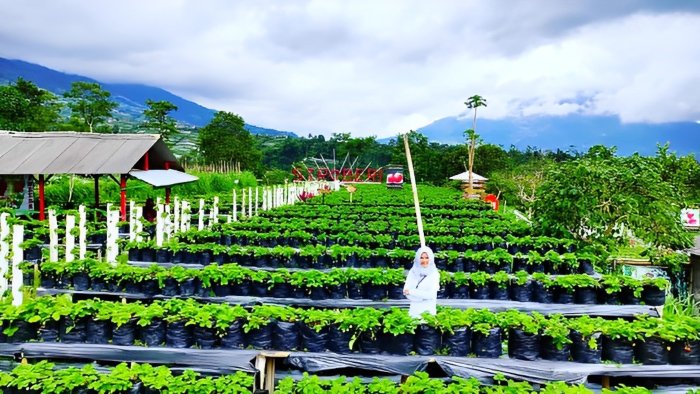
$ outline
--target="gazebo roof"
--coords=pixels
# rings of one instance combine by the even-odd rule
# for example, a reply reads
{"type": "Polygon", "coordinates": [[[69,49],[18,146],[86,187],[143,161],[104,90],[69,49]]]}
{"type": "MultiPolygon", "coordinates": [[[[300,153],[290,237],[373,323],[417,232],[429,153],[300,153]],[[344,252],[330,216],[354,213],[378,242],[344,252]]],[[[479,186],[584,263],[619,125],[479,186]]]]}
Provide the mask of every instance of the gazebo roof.
{"type": "MultiPolygon", "coordinates": [[[[466,171],[464,172],[456,175],[449,178],[451,180],[456,180],[468,182],[469,178],[469,173],[470,172],[466,171]]],[[[475,182],[484,182],[488,180],[488,178],[486,178],[478,174],[474,173],[472,173],[472,180],[475,182]]]]}
{"type": "Polygon", "coordinates": [[[77,132],[24,132],[0,131],[0,175],[63,174],[97,175],[108,174],[128,174],[149,151],[149,168],[162,169],[166,161],[173,170],[184,170],[158,134],[108,134],[77,132]]]}

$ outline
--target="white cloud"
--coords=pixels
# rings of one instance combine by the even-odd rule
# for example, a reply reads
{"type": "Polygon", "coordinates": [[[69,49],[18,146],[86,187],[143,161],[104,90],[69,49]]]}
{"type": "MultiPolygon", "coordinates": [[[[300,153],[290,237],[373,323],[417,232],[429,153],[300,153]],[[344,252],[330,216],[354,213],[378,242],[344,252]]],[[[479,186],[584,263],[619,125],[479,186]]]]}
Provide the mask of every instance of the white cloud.
{"type": "Polygon", "coordinates": [[[614,1],[593,0],[562,3],[557,0],[521,1],[330,1],[258,1],[254,2],[206,1],[122,1],[113,3],[72,1],[0,0],[0,56],[25,60],[109,82],[143,83],[161,87],[204,105],[241,114],[247,122],[261,126],[304,133],[351,132],[356,135],[390,135],[423,126],[436,119],[466,112],[463,102],[474,93],[487,97],[489,106],[479,113],[482,117],[582,114],[617,114],[624,122],[661,122],[699,119],[700,95],[696,65],[700,63],[700,44],[691,38],[700,36],[700,15],[694,1],[614,1]]]}

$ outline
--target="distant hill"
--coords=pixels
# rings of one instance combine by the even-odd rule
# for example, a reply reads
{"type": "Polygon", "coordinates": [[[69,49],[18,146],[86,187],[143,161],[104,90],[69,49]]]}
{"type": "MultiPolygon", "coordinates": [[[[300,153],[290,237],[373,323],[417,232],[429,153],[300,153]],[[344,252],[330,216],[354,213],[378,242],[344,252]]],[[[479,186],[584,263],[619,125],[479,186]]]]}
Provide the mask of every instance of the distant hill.
{"type": "MultiPolygon", "coordinates": [[[[568,116],[545,116],[521,118],[510,118],[499,120],[478,119],[477,131],[486,143],[501,145],[507,149],[512,145],[522,150],[529,146],[552,150],[560,149],[565,150],[572,148],[578,151],[585,151],[592,146],[599,144],[617,147],[620,154],[627,155],[637,152],[646,155],[655,154],[656,144],[669,142],[671,150],[683,155],[693,153],[700,157],[700,124],[693,122],[681,122],[658,124],[648,124],[638,123],[622,124],[616,116],[592,116],[570,115],[568,116]]],[[[451,144],[464,142],[463,132],[471,127],[471,118],[445,117],[417,130],[433,141],[451,144]]]]}
{"type": "MultiPolygon", "coordinates": [[[[18,60],[12,60],[0,58],[0,84],[6,84],[14,81],[19,77],[33,82],[38,86],[59,95],[70,89],[71,84],[76,81],[98,82],[103,88],[111,93],[113,100],[119,104],[117,110],[121,117],[129,118],[135,122],[141,122],[146,99],[158,101],[163,100],[171,102],[179,108],[170,115],[179,122],[192,126],[201,127],[207,124],[213,117],[216,111],[185,99],[160,88],[137,84],[113,84],[105,83],[83,76],[64,73],[38,65],[18,60]]],[[[252,133],[259,134],[297,137],[293,132],[279,131],[246,124],[246,128],[252,133]]]]}

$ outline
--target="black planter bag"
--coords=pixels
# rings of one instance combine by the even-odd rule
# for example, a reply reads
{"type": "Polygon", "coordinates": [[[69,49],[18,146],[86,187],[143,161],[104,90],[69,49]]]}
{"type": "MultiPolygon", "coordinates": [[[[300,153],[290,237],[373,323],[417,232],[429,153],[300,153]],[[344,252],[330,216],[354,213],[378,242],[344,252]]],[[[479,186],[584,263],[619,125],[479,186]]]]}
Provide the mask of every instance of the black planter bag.
{"type": "Polygon", "coordinates": [[[478,264],[472,259],[465,259],[464,262],[463,267],[463,271],[467,273],[476,272],[478,271],[478,264]]]}
{"type": "Polygon", "coordinates": [[[324,327],[318,332],[304,323],[300,323],[301,341],[301,348],[309,352],[323,352],[328,350],[328,335],[329,331],[328,327],[324,327]]]}
{"type": "Polygon", "coordinates": [[[141,250],[136,248],[132,248],[128,250],[128,260],[131,261],[143,261],[141,257],[141,250]]]}
{"type": "Polygon", "coordinates": [[[216,297],[223,297],[231,295],[231,289],[229,285],[228,284],[224,284],[216,283],[217,284],[213,284],[213,291],[216,297]]]}
{"type": "Polygon", "coordinates": [[[550,261],[545,261],[543,262],[542,263],[542,271],[540,271],[551,275],[557,273],[555,268],[552,262],[550,261]]]}
{"type": "Polygon", "coordinates": [[[112,333],[112,344],[120,346],[129,346],[133,345],[135,337],[136,331],[136,319],[132,319],[125,323],[120,326],[114,326],[112,333]]]}
{"type": "Polygon", "coordinates": [[[586,287],[575,288],[575,304],[598,304],[597,296],[597,292],[596,288],[586,287]]]}
{"type": "Polygon", "coordinates": [[[155,251],[151,248],[145,248],[140,250],[140,256],[141,260],[139,261],[148,262],[154,262],[155,260],[155,251]]]}
{"type": "Polygon", "coordinates": [[[26,250],[24,250],[24,260],[27,261],[36,261],[41,260],[42,256],[41,249],[39,246],[35,246],[26,250]]]}
{"type": "Polygon", "coordinates": [[[578,272],[582,274],[593,275],[595,272],[593,265],[590,261],[586,260],[579,260],[578,272]]]}
{"type": "Polygon", "coordinates": [[[287,283],[275,283],[270,291],[270,295],[271,297],[280,298],[287,298],[290,296],[291,290],[291,286],[287,283]]]}
{"type": "Polygon", "coordinates": [[[311,287],[307,289],[309,296],[309,298],[313,300],[322,300],[328,298],[328,294],[325,288],[323,287],[311,287]]]}
{"type": "Polygon", "coordinates": [[[635,356],[639,362],[645,365],[663,365],[669,363],[669,352],[667,349],[667,342],[661,339],[654,337],[650,337],[638,343],[635,348],[635,356]]]}
{"type": "Polygon", "coordinates": [[[345,284],[339,284],[337,285],[331,286],[328,290],[328,297],[331,299],[343,299],[347,298],[347,288],[345,284]]]}
{"type": "Polygon", "coordinates": [[[509,300],[509,291],[508,286],[504,287],[500,287],[499,285],[495,283],[491,283],[489,287],[490,287],[490,298],[494,300],[509,300]]]}
{"type": "Polygon", "coordinates": [[[190,279],[183,280],[185,281],[179,283],[179,294],[182,296],[189,297],[194,295],[196,289],[195,282],[194,278],[190,278],[190,279]]]}
{"type": "Polygon", "coordinates": [[[102,278],[94,277],[92,278],[91,279],[91,289],[94,291],[103,291],[105,290],[107,286],[106,281],[102,278]]]}
{"type": "Polygon", "coordinates": [[[501,262],[498,267],[499,272],[500,271],[503,271],[510,274],[511,272],[512,274],[512,264],[509,262],[501,262]]]}
{"type": "Polygon", "coordinates": [[[74,289],[78,291],[84,291],[89,289],[90,287],[90,278],[88,274],[83,272],[79,272],[74,275],[72,279],[74,289]]]}
{"type": "Polygon", "coordinates": [[[214,255],[213,255],[211,263],[214,263],[218,265],[223,265],[226,261],[228,257],[226,254],[222,253],[218,253],[214,255]]]}
{"type": "Polygon", "coordinates": [[[124,290],[124,292],[132,294],[137,294],[142,293],[141,283],[134,282],[133,280],[129,279],[122,282],[124,290]]]}
{"type": "Polygon", "coordinates": [[[414,350],[414,334],[402,334],[398,335],[388,334],[383,334],[382,336],[381,347],[383,351],[391,355],[405,356],[414,350]]]}
{"type": "Polygon", "coordinates": [[[469,297],[469,287],[466,285],[460,285],[450,284],[450,290],[451,298],[458,299],[468,299],[469,297]]]}
{"type": "Polygon", "coordinates": [[[195,325],[192,330],[194,342],[199,348],[204,349],[210,349],[214,348],[216,341],[215,329],[213,328],[203,327],[195,325]]]}
{"type": "Polygon", "coordinates": [[[246,343],[256,349],[272,349],[272,324],[268,324],[255,329],[251,329],[245,336],[246,343]]]}
{"type": "Polygon", "coordinates": [[[543,273],[545,272],[545,268],[543,264],[544,263],[536,263],[532,264],[528,264],[527,270],[529,274],[539,273],[543,273]]]}
{"type": "Polygon", "coordinates": [[[623,304],[628,305],[639,305],[641,302],[640,298],[636,297],[632,289],[626,288],[623,287],[621,295],[621,300],[623,304]]]}
{"type": "Polygon", "coordinates": [[[425,324],[420,324],[416,329],[414,340],[414,347],[417,354],[422,355],[433,355],[437,353],[441,345],[441,335],[436,329],[425,324]]]}
{"type": "Polygon", "coordinates": [[[659,306],[664,305],[666,296],[665,294],[665,290],[659,288],[654,286],[644,286],[642,293],[642,299],[646,305],[659,306]]]}
{"type": "Polygon", "coordinates": [[[380,354],[381,352],[380,342],[381,342],[379,333],[375,333],[374,339],[369,332],[362,332],[359,336],[359,345],[361,353],[368,354],[380,354]]]}
{"type": "Polygon", "coordinates": [[[182,264],[184,261],[185,251],[179,251],[172,253],[172,255],[171,260],[173,264],[182,264]]]}
{"type": "Polygon", "coordinates": [[[470,298],[473,299],[477,299],[486,300],[490,298],[490,294],[489,287],[486,285],[482,286],[475,286],[471,288],[470,293],[470,298]]]}
{"type": "Polygon", "coordinates": [[[54,278],[55,282],[54,287],[58,289],[67,289],[69,286],[69,278],[64,275],[58,275],[54,278]]]}
{"type": "Polygon", "coordinates": [[[479,271],[481,271],[485,272],[489,274],[494,274],[497,270],[497,265],[489,263],[489,262],[482,261],[479,265],[479,271]]]}
{"type": "Polygon", "coordinates": [[[563,304],[574,304],[575,299],[574,298],[574,294],[573,292],[569,293],[567,289],[561,288],[556,288],[554,292],[554,303],[563,304]]]}
{"type": "Polygon", "coordinates": [[[435,263],[437,269],[442,271],[447,270],[447,263],[446,259],[439,258],[435,258],[437,259],[434,259],[435,263]]]}
{"type": "Polygon", "coordinates": [[[270,323],[272,326],[272,348],[276,350],[288,351],[297,350],[299,349],[300,339],[300,335],[298,325],[294,322],[274,321],[270,323]]]}
{"type": "Polygon", "coordinates": [[[528,271],[528,267],[527,260],[522,258],[514,258],[513,261],[512,270],[513,272],[524,271],[528,271]]]}
{"type": "Polygon", "coordinates": [[[558,349],[554,343],[551,337],[547,336],[542,336],[540,341],[541,345],[540,350],[540,355],[542,359],[552,361],[569,361],[570,355],[570,345],[568,344],[563,345],[561,349],[558,349]]]}
{"type": "Polygon", "coordinates": [[[533,295],[533,287],[531,281],[527,281],[524,285],[515,284],[511,285],[511,299],[515,301],[522,302],[528,302],[532,301],[533,295]]]}
{"type": "Polygon", "coordinates": [[[508,336],[508,352],[510,358],[532,361],[538,359],[540,352],[540,336],[537,334],[529,334],[520,329],[510,329],[508,336]]]}
{"type": "Polygon", "coordinates": [[[57,342],[59,335],[59,323],[53,320],[49,320],[44,323],[42,327],[40,327],[38,331],[39,339],[43,342],[57,342]]]}
{"type": "Polygon", "coordinates": [[[86,323],[85,319],[79,319],[74,321],[71,317],[64,317],[61,322],[60,327],[59,334],[62,342],[67,343],[84,343],[86,339],[86,323]]]}
{"type": "Polygon", "coordinates": [[[329,351],[341,354],[348,354],[352,352],[350,346],[350,342],[352,339],[352,332],[346,332],[340,331],[336,325],[331,325],[329,329],[328,341],[327,342],[329,351]]]}
{"type": "Polygon", "coordinates": [[[240,319],[232,322],[230,326],[226,330],[225,334],[221,338],[221,347],[223,348],[230,349],[245,348],[245,344],[244,335],[242,328],[243,323],[240,319]]]}
{"type": "Polygon", "coordinates": [[[159,293],[159,289],[157,280],[153,279],[149,279],[141,282],[141,291],[144,295],[148,297],[152,297],[159,293]]]}
{"type": "Polygon", "coordinates": [[[634,348],[632,342],[626,339],[621,338],[617,339],[612,339],[607,336],[603,336],[603,347],[602,358],[603,360],[610,361],[622,364],[632,364],[634,357],[634,348]]]}
{"type": "Polygon", "coordinates": [[[479,332],[472,332],[472,348],[477,357],[494,358],[500,357],[502,353],[501,341],[502,331],[500,327],[495,327],[490,330],[488,335],[485,335],[479,332]]]}
{"type": "Polygon", "coordinates": [[[202,265],[210,265],[212,262],[212,253],[209,251],[205,251],[201,252],[199,257],[200,259],[199,263],[202,265]]]}
{"type": "Polygon", "coordinates": [[[619,292],[608,293],[603,289],[599,289],[599,299],[601,299],[602,300],[604,304],[611,305],[617,305],[621,303],[621,293],[619,292]]]}
{"type": "Polygon", "coordinates": [[[161,346],[165,342],[166,334],[166,324],[164,320],[160,319],[153,319],[149,324],[140,328],[140,336],[141,340],[146,346],[151,347],[161,346]]]}
{"type": "Polygon", "coordinates": [[[54,276],[49,274],[42,274],[41,277],[40,283],[41,287],[48,289],[56,288],[55,287],[56,285],[54,276]]]}
{"type": "Polygon", "coordinates": [[[176,348],[188,348],[192,346],[192,337],[190,327],[186,326],[185,321],[181,320],[180,321],[168,322],[166,329],[166,346],[176,348]]]}
{"type": "Polygon", "coordinates": [[[178,285],[177,281],[173,278],[166,278],[163,283],[163,287],[161,289],[161,293],[162,295],[171,297],[177,295],[179,290],[178,289],[178,285]]]}
{"type": "Polygon", "coordinates": [[[365,283],[364,286],[364,298],[370,299],[374,301],[383,300],[381,299],[387,298],[387,290],[385,285],[377,285],[369,283],[365,283]]]}
{"type": "Polygon", "coordinates": [[[571,353],[573,361],[583,363],[600,363],[602,355],[602,335],[599,333],[594,333],[593,336],[597,344],[597,349],[591,349],[588,345],[588,339],[584,339],[581,334],[575,331],[572,331],[571,336],[572,343],[571,348],[571,353]]]}
{"type": "Polygon", "coordinates": [[[304,298],[308,298],[304,288],[299,286],[292,286],[291,291],[291,295],[290,293],[291,298],[298,298],[302,299],[304,298]]]}
{"type": "Polygon", "coordinates": [[[452,334],[446,333],[443,334],[442,343],[447,350],[449,356],[463,357],[470,353],[471,347],[472,333],[468,328],[464,327],[455,329],[452,334]]]}
{"type": "Polygon", "coordinates": [[[230,294],[240,296],[249,296],[250,294],[250,288],[251,288],[249,280],[242,280],[241,282],[235,283],[229,283],[230,290],[230,294]]]}
{"type": "Polygon", "coordinates": [[[449,289],[444,286],[440,286],[436,295],[438,299],[441,299],[450,298],[451,293],[450,295],[449,289]]]}
{"type": "Polygon", "coordinates": [[[86,343],[95,344],[107,344],[112,336],[111,329],[111,322],[105,320],[101,320],[89,319],[86,323],[86,343]]]}
{"type": "Polygon", "coordinates": [[[198,253],[194,252],[187,251],[183,251],[183,263],[186,264],[197,264],[199,259],[198,257],[198,253]]]}
{"type": "Polygon", "coordinates": [[[251,282],[250,285],[250,294],[251,296],[260,297],[267,297],[268,293],[267,286],[265,283],[259,282],[251,282]]]}
{"type": "Polygon", "coordinates": [[[212,291],[211,287],[208,287],[204,285],[201,281],[202,280],[197,279],[196,281],[195,279],[195,294],[200,297],[209,297],[212,291]]]}
{"type": "Polygon", "coordinates": [[[671,344],[671,348],[669,358],[670,363],[676,365],[700,365],[700,341],[697,340],[693,341],[685,341],[675,342],[671,344]]]}
{"type": "Polygon", "coordinates": [[[363,297],[363,286],[357,282],[351,280],[347,282],[348,298],[353,299],[362,299],[363,297]]]}
{"type": "Polygon", "coordinates": [[[170,263],[172,259],[172,255],[170,251],[168,250],[162,249],[158,249],[155,254],[155,258],[157,263],[170,263]]]}

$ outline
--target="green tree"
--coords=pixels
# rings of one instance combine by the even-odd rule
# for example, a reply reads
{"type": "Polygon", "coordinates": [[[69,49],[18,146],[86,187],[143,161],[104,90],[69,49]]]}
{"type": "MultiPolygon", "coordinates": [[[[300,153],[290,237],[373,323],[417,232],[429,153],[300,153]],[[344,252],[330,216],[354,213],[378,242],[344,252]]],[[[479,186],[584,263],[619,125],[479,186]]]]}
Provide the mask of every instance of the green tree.
{"type": "Polygon", "coordinates": [[[198,146],[203,159],[208,163],[218,163],[223,162],[240,164],[241,169],[246,170],[259,170],[262,157],[261,152],[256,148],[254,139],[250,133],[244,127],[244,120],[238,115],[227,112],[221,111],[216,113],[211,122],[199,130],[198,146]]]}
{"type": "Polygon", "coordinates": [[[86,131],[93,132],[102,123],[112,117],[112,111],[117,107],[117,103],[110,100],[111,93],[102,89],[98,83],[81,81],[77,81],[72,83],[70,90],[64,93],[64,97],[68,98],[70,101],[68,105],[71,110],[71,121],[80,129],[77,131],[86,131]]]}
{"type": "Polygon", "coordinates": [[[612,240],[625,241],[629,232],[647,242],[659,247],[684,248],[692,245],[692,238],[679,221],[679,213],[684,204],[676,185],[663,179],[664,169],[658,157],[643,157],[637,154],[627,157],[616,157],[614,148],[595,146],[585,155],[577,159],[552,166],[544,181],[537,191],[537,198],[534,204],[534,222],[541,232],[557,236],[571,235],[580,239],[606,241],[612,240]]]}
{"type": "Polygon", "coordinates": [[[148,99],[146,102],[147,107],[143,112],[145,120],[142,124],[144,128],[155,131],[160,134],[165,142],[170,146],[172,146],[174,142],[173,142],[178,133],[175,120],[169,116],[169,113],[178,109],[178,107],[169,101],[155,101],[148,99]]]}
{"type": "Polygon", "coordinates": [[[50,92],[39,88],[35,84],[20,77],[13,83],[0,87],[0,129],[4,129],[24,131],[46,131],[56,127],[60,119],[61,104],[57,102],[57,97],[50,92]]]}
{"type": "Polygon", "coordinates": [[[468,194],[473,194],[473,166],[476,146],[480,136],[476,132],[477,109],[480,107],[486,107],[487,105],[486,100],[482,97],[478,95],[475,95],[468,98],[465,104],[468,108],[474,110],[472,128],[465,131],[465,135],[469,143],[468,169],[469,173],[468,181],[469,185],[468,194]]]}

